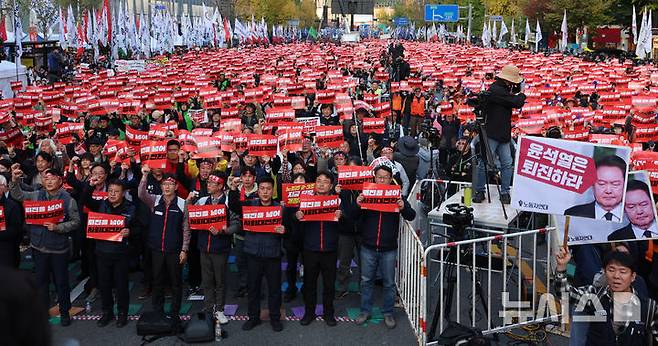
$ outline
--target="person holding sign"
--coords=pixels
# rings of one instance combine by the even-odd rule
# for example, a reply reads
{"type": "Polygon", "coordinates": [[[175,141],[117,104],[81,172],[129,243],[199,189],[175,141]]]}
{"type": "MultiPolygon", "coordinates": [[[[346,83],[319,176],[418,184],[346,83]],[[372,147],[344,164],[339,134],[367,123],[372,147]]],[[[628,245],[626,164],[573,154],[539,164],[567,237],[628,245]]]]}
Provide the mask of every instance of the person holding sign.
{"type": "Polygon", "coordinates": [[[300,324],[304,326],[308,325],[316,318],[315,313],[317,298],[317,278],[322,275],[323,288],[322,292],[323,318],[327,326],[335,326],[334,307],[337,253],[339,232],[339,220],[343,215],[340,206],[340,200],[336,195],[334,199],[323,199],[319,200],[315,197],[331,196],[332,189],[334,184],[334,176],[326,171],[320,171],[317,176],[315,184],[315,196],[300,197],[300,210],[296,212],[296,217],[300,222],[299,226],[303,239],[304,248],[303,255],[303,262],[305,270],[303,292],[305,312],[300,324]],[[317,221],[310,220],[326,219],[317,221]],[[326,220],[327,215],[330,219],[326,220]]]}
{"type": "Polygon", "coordinates": [[[25,207],[26,222],[29,226],[30,240],[37,277],[37,284],[41,291],[41,296],[44,306],[50,306],[49,288],[50,278],[54,278],[58,299],[60,314],[60,322],[62,326],[69,326],[71,322],[69,311],[71,306],[68,268],[69,250],[69,235],[80,226],[80,218],[76,201],[62,187],[63,178],[61,172],[54,169],[48,169],[43,176],[43,189],[31,192],[23,191],[20,186],[21,180],[24,175],[19,163],[12,166],[12,180],[9,185],[10,196],[17,201],[35,201],[44,202],[41,206],[25,207]],[[39,218],[48,220],[41,223],[39,218]],[[49,215],[59,215],[51,219],[49,215]]]}
{"type": "Polygon", "coordinates": [[[152,259],[153,281],[152,304],[154,310],[164,315],[164,286],[167,278],[171,286],[173,298],[171,306],[171,318],[175,321],[179,318],[182,296],[182,265],[186,262],[190,238],[188,223],[188,215],[185,200],[177,196],[178,183],[171,174],[164,174],[161,183],[162,195],[152,195],[147,192],[147,177],[151,171],[147,164],[142,169],[142,178],[139,185],[138,194],[141,201],[150,209],[151,213],[147,239],[147,243],[151,251],[152,259]]]}
{"type": "MultiPolygon", "coordinates": [[[[224,193],[225,179],[219,171],[214,171],[208,177],[206,186],[208,195],[197,200],[194,206],[223,206],[223,209],[212,209],[207,213],[212,219],[212,224],[206,228],[207,225],[196,226],[189,222],[189,227],[193,229],[199,229],[196,233],[197,240],[196,245],[200,254],[200,259],[202,275],[202,284],[204,295],[204,310],[212,314],[220,324],[228,324],[228,318],[224,315],[226,274],[228,266],[228,257],[230,250],[232,237],[241,227],[239,215],[229,210],[227,197],[224,193]],[[222,222],[215,224],[215,219],[211,214],[216,213],[220,215],[222,210],[224,215],[222,222]]],[[[195,192],[191,192],[187,199],[188,205],[197,198],[195,192]]],[[[189,206],[188,211],[192,212],[189,206]]]]}
{"type": "Polygon", "coordinates": [[[113,306],[114,308],[113,287],[116,291],[118,316],[116,325],[120,328],[125,326],[127,322],[129,303],[129,286],[130,258],[129,237],[135,238],[140,227],[135,216],[135,206],[124,198],[126,188],[123,182],[116,180],[110,181],[107,185],[107,199],[98,200],[93,197],[93,192],[98,184],[104,183],[97,177],[91,177],[81,196],[82,205],[86,207],[91,211],[107,214],[124,216],[124,228],[119,232],[122,241],[96,240],[95,250],[98,278],[98,284],[101,292],[102,306],[102,316],[96,325],[103,327],[109,324],[114,318],[113,306]]]}
{"type": "MultiPolygon", "coordinates": [[[[273,232],[259,231],[249,231],[246,225],[247,217],[243,212],[243,228],[245,228],[244,252],[247,256],[248,274],[248,312],[249,320],[243,324],[242,329],[246,331],[250,330],[261,323],[260,316],[260,303],[262,280],[266,278],[268,290],[268,304],[271,328],[277,333],[283,330],[280,313],[281,303],[281,256],[282,236],[285,232],[285,228],[280,224],[272,227],[273,232]]],[[[245,203],[245,207],[268,207],[279,206],[278,202],[271,200],[275,183],[271,177],[265,176],[258,179],[258,199],[245,203]]],[[[262,217],[260,221],[265,221],[262,217]]],[[[281,214],[279,210],[279,219],[281,214]]]]}
{"type": "MultiPolygon", "coordinates": [[[[383,297],[382,312],[387,327],[393,329],[396,325],[393,313],[396,293],[395,282],[395,269],[397,257],[397,241],[401,216],[406,220],[411,221],[415,218],[416,214],[407,201],[399,198],[397,202],[399,212],[386,212],[363,209],[361,204],[365,202],[365,196],[361,193],[356,200],[356,216],[360,217],[361,241],[361,312],[356,321],[357,326],[365,323],[371,316],[374,282],[376,278],[378,267],[381,267],[383,282],[383,297]]],[[[375,184],[391,185],[393,173],[389,166],[378,166],[374,172],[375,184]]]]}
{"type": "Polygon", "coordinates": [[[7,181],[4,175],[0,175],[0,266],[5,266],[18,269],[20,261],[20,252],[19,245],[21,240],[21,236],[23,220],[23,214],[21,206],[12,199],[6,196],[7,188],[7,181]]]}

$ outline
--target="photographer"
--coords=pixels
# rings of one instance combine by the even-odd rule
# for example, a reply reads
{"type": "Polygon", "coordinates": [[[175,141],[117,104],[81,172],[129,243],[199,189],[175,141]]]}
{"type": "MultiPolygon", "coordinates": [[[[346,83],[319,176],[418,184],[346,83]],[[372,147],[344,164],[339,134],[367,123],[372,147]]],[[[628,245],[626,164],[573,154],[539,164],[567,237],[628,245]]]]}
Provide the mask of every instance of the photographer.
{"type": "MultiPolygon", "coordinates": [[[[484,114],[486,118],[485,128],[487,133],[489,149],[493,157],[497,156],[500,161],[501,178],[501,201],[506,204],[510,204],[510,187],[513,170],[513,163],[511,151],[511,117],[513,108],[522,108],[527,97],[523,94],[524,80],[520,75],[518,67],[507,64],[497,76],[495,81],[489,88],[486,103],[482,105],[484,114]]],[[[488,178],[485,174],[485,166],[486,154],[481,154],[478,164],[475,183],[476,192],[473,198],[473,203],[480,203],[484,200],[485,184],[488,178]]]]}

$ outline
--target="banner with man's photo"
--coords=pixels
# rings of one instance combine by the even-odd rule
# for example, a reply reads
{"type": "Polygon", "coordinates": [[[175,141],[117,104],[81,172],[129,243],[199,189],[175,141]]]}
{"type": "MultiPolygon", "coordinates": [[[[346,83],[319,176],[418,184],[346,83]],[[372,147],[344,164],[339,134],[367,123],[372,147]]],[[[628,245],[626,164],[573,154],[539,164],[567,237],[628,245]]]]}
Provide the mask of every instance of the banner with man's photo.
{"type": "Polygon", "coordinates": [[[519,210],[558,215],[568,215],[576,217],[618,223],[622,221],[626,184],[631,148],[627,147],[546,138],[522,136],[517,146],[511,206],[519,210]]]}
{"type": "MultiPolygon", "coordinates": [[[[649,238],[658,238],[658,227],[656,223],[656,216],[655,203],[651,189],[649,171],[635,171],[629,173],[626,185],[625,200],[623,206],[623,216],[620,222],[610,222],[594,219],[588,219],[576,217],[571,217],[569,221],[567,243],[571,245],[617,241],[645,240],[649,238]]],[[[566,216],[556,215],[553,222],[557,226],[559,239],[564,239],[566,216]]]]}

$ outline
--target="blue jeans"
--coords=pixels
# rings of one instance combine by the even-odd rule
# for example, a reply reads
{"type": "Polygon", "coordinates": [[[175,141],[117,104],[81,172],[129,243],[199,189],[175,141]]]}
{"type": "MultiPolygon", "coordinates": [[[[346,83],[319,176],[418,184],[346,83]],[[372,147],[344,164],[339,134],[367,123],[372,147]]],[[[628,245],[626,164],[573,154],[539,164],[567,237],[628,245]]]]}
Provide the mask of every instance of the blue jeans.
{"type": "MultiPolygon", "coordinates": [[[[513,161],[511,151],[511,142],[503,143],[499,142],[493,139],[489,138],[488,141],[490,151],[494,160],[495,160],[497,156],[500,163],[501,176],[502,180],[501,185],[501,194],[509,194],[512,175],[513,173],[513,161]]],[[[488,178],[485,173],[484,159],[486,154],[482,152],[482,158],[478,159],[475,192],[485,192],[485,183],[487,182],[488,178]]]]}
{"type": "Polygon", "coordinates": [[[370,314],[372,310],[374,283],[377,276],[378,268],[381,268],[381,272],[383,281],[383,301],[381,310],[382,314],[392,314],[395,301],[396,292],[395,279],[395,270],[397,255],[397,250],[393,250],[384,252],[379,252],[361,245],[361,311],[370,314]]]}

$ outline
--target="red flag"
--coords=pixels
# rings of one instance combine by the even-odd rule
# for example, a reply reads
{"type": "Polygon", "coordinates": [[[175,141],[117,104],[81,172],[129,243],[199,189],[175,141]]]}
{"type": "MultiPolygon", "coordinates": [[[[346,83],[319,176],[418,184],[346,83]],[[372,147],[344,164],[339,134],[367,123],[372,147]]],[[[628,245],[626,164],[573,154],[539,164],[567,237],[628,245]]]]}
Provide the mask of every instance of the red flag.
{"type": "Polygon", "coordinates": [[[3,42],[7,41],[7,36],[6,25],[5,16],[2,16],[1,20],[0,21],[0,38],[1,38],[3,42]]]}

